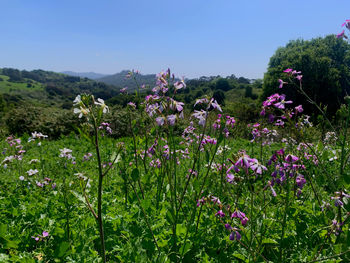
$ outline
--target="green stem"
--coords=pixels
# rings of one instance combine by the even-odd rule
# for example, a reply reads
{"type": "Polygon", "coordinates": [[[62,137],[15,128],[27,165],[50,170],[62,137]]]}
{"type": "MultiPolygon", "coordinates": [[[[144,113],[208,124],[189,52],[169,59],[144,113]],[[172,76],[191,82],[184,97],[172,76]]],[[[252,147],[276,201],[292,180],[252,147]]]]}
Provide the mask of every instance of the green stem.
{"type": "Polygon", "coordinates": [[[97,157],[99,175],[98,186],[98,203],[97,220],[99,228],[100,239],[101,243],[101,249],[100,253],[104,263],[106,262],[105,242],[104,239],[103,221],[102,214],[102,192],[103,176],[102,165],[99,147],[98,133],[98,129],[97,124],[95,119],[94,125],[95,133],[95,146],[97,157]]]}

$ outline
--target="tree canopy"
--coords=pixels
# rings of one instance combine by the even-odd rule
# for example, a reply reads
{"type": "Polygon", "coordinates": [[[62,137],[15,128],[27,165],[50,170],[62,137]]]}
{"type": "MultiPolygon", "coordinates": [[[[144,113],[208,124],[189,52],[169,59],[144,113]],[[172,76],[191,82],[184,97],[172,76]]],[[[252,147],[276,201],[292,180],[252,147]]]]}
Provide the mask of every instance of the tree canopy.
{"type": "Polygon", "coordinates": [[[342,39],[337,39],[335,36],[331,35],[324,38],[317,38],[310,40],[295,40],[291,41],[284,47],[278,48],[274,55],[270,59],[268,69],[264,76],[262,98],[265,98],[275,92],[284,93],[297,104],[303,104],[305,110],[309,113],[314,113],[315,109],[311,104],[307,102],[305,97],[297,92],[295,88],[291,84],[283,70],[291,68],[302,72],[302,82],[303,88],[310,98],[324,107],[327,106],[327,114],[334,114],[344,101],[344,96],[350,93],[350,45],[342,39]],[[281,89],[279,89],[279,78],[290,83],[286,85],[281,89]]]}

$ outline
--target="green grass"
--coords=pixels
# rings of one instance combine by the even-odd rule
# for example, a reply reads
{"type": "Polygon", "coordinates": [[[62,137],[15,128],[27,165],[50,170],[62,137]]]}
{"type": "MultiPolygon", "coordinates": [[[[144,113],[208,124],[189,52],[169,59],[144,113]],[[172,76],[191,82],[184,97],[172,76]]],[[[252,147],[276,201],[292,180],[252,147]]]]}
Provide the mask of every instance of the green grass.
{"type": "Polygon", "coordinates": [[[0,82],[0,93],[8,93],[29,92],[43,91],[44,90],[43,85],[35,81],[27,79],[24,80],[26,81],[18,82],[11,82],[9,81],[9,77],[5,75],[0,75],[0,78],[4,80],[0,82]],[[28,84],[32,85],[30,86],[32,87],[28,87],[28,84]]]}

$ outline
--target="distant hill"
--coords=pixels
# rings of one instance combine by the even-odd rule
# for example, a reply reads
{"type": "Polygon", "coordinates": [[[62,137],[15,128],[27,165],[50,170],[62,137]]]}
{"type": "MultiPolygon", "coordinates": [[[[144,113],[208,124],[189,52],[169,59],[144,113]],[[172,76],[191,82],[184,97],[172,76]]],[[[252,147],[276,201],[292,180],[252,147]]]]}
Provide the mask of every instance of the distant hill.
{"type": "Polygon", "coordinates": [[[119,88],[100,82],[85,78],[47,71],[41,70],[37,70],[29,71],[10,68],[2,68],[0,71],[0,96],[4,98],[9,103],[15,105],[25,101],[34,104],[62,107],[64,105],[65,108],[72,106],[72,102],[76,95],[83,93],[89,93],[93,94],[97,97],[104,99],[109,99],[119,94],[119,88]]]}
{"type": "Polygon", "coordinates": [[[67,71],[63,71],[62,74],[84,78],[87,78],[95,80],[96,79],[108,76],[109,75],[103,74],[92,72],[79,72],[67,71]]]}
{"type": "MultiPolygon", "coordinates": [[[[104,82],[104,83],[117,86],[117,87],[122,88],[128,87],[128,91],[132,91],[136,89],[137,87],[135,80],[131,78],[127,78],[126,75],[128,74],[129,70],[124,70],[120,72],[115,74],[96,79],[96,81],[104,82]]],[[[156,74],[147,74],[145,75],[139,74],[136,75],[137,82],[141,85],[149,85],[152,89],[155,85],[156,81],[156,74]]]]}

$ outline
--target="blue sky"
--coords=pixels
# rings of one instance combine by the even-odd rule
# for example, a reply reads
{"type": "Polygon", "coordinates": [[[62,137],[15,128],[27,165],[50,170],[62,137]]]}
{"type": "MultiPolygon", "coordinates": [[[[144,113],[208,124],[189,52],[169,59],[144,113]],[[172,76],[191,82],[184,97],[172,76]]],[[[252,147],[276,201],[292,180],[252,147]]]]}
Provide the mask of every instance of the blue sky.
{"type": "Polygon", "coordinates": [[[80,72],[92,71],[100,73],[112,74],[125,69],[138,69],[143,73],[156,73],[169,67],[179,76],[191,78],[206,75],[220,75],[225,76],[233,74],[250,78],[262,78],[270,58],[278,47],[283,46],[290,40],[299,38],[308,39],[340,32],[343,21],[350,18],[350,0],[297,0],[293,1],[271,0],[178,0],[174,1],[166,0],[98,0],[1,0],[1,16],[0,67],[11,67],[30,70],[39,69],[58,71],[70,70],[80,72]]]}

